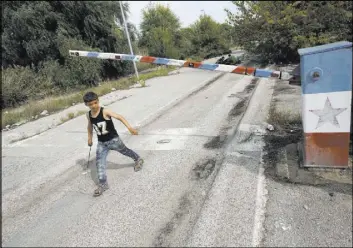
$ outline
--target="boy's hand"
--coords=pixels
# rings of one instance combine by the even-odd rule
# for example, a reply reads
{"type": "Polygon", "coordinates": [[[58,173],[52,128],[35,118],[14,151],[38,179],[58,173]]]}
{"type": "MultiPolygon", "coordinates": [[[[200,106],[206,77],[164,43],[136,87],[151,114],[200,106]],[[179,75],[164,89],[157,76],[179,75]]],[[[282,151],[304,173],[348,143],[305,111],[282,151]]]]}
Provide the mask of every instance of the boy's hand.
{"type": "Polygon", "coordinates": [[[93,142],[91,139],[89,140],[88,141],[88,146],[92,146],[93,142]]]}
{"type": "Polygon", "coordinates": [[[138,135],[138,131],[136,129],[130,128],[129,130],[132,135],[138,135]]]}

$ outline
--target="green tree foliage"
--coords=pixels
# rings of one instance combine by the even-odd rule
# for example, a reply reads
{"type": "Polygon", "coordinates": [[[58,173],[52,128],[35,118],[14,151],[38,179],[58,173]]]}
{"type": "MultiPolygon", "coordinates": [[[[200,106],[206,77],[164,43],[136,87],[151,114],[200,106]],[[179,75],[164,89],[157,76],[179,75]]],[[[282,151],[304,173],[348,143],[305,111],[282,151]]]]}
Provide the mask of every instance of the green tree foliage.
{"type": "Polygon", "coordinates": [[[143,20],[140,27],[141,29],[141,37],[139,41],[139,46],[147,48],[149,55],[154,56],[161,57],[185,59],[190,58],[197,58],[201,59],[219,55],[228,52],[231,41],[231,34],[232,26],[225,24],[220,24],[216,22],[209,16],[203,14],[192,26],[185,28],[181,28],[180,22],[177,16],[171,11],[169,7],[161,4],[151,4],[146,9],[142,11],[143,16],[143,20]]]}
{"type": "MultiPolygon", "coordinates": [[[[41,97],[44,93],[49,94],[53,92],[65,90],[83,85],[96,85],[101,79],[116,78],[132,72],[132,63],[124,62],[69,57],[68,51],[71,49],[91,51],[114,52],[125,53],[129,51],[123,26],[116,26],[122,22],[122,18],[119,2],[113,1],[2,1],[2,7],[3,21],[1,30],[2,38],[2,81],[4,88],[2,93],[7,96],[2,98],[2,107],[9,107],[33,97],[41,97]],[[18,93],[19,97],[13,97],[15,91],[9,92],[11,85],[19,84],[27,90],[25,95],[18,93]],[[41,78],[32,81],[33,75],[41,78]],[[10,94],[14,100],[4,100],[9,98],[10,94]],[[29,89],[37,89],[37,91],[29,89]]],[[[136,28],[129,22],[128,27],[132,41],[136,43],[137,37],[136,28]]],[[[124,13],[128,14],[128,5],[124,3],[124,13]]]]}
{"type": "Polygon", "coordinates": [[[156,4],[150,3],[146,10],[142,10],[143,20],[140,26],[141,30],[141,38],[139,42],[139,46],[147,48],[150,56],[165,57],[179,57],[178,51],[180,46],[178,43],[178,34],[180,27],[180,22],[177,16],[171,11],[169,7],[160,4],[156,4]]]}
{"type": "Polygon", "coordinates": [[[191,56],[194,55],[192,40],[193,34],[193,29],[190,27],[186,27],[188,28],[181,28],[178,33],[179,33],[180,39],[179,38],[180,46],[180,59],[186,59],[191,56]]]}
{"type": "Polygon", "coordinates": [[[234,27],[233,32],[233,38],[236,43],[242,46],[248,51],[253,53],[262,55],[267,61],[278,62],[298,61],[299,57],[296,49],[344,40],[352,41],[352,1],[232,1],[238,8],[239,12],[234,14],[227,10],[228,18],[229,23],[234,27]]]}
{"type": "MultiPolygon", "coordinates": [[[[54,94],[62,94],[67,91],[84,87],[97,85],[100,80],[114,79],[133,72],[132,63],[119,61],[101,60],[79,57],[70,57],[68,51],[73,50],[98,51],[105,52],[130,53],[127,41],[119,2],[113,1],[2,1],[3,23],[1,28],[2,38],[2,79],[3,89],[2,108],[14,106],[25,102],[30,99],[37,99],[54,94]]],[[[231,35],[234,30],[232,25],[216,23],[210,16],[203,15],[193,24],[188,27],[182,28],[179,18],[174,14],[168,6],[151,3],[142,13],[141,33],[138,33],[134,25],[128,22],[128,28],[134,50],[143,51],[152,56],[182,59],[193,59],[200,60],[210,57],[228,53],[233,41],[231,35]]],[[[128,21],[129,6],[124,4],[125,17],[128,21]]]]}
{"type": "Polygon", "coordinates": [[[191,37],[191,41],[193,50],[193,54],[196,54],[204,58],[207,58],[215,56],[226,53],[229,48],[229,46],[225,40],[225,30],[223,30],[221,25],[213,20],[211,16],[205,15],[201,15],[197,21],[191,26],[192,33],[191,37]]]}

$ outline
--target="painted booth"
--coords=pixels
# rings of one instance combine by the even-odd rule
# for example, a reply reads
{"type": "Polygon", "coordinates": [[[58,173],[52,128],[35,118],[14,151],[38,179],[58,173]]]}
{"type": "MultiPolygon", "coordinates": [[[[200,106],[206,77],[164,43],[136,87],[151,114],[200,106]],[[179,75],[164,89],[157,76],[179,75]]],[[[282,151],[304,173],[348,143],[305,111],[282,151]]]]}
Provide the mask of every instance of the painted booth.
{"type": "Polygon", "coordinates": [[[346,168],[349,164],[349,151],[351,120],[352,82],[352,43],[343,41],[325,45],[301,49],[298,50],[300,57],[300,68],[303,104],[302,111],[304,134],[304,152],[303,157],[304,167],[319,167],[346,168]]]}

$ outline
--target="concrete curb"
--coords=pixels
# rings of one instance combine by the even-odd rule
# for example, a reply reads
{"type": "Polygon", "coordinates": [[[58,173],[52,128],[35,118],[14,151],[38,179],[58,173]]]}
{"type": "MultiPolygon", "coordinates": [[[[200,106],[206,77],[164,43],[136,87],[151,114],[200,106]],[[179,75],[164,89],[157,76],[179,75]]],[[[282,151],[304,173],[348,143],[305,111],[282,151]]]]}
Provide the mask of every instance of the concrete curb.
{"type": "MultiPolygon", "coordinates": [[[[253,99],[253,95],[254,95],[257,89],[259,84],[260,84],[261,80],[266,80],[263,78],[258,78],[258,81],[256,85],[250,94],[248,99],[249,99],[245,109],[238,118],[239,118],[237,124],[227,132],[228,138],[228,139],[226,142],[226,146],[228,146],[235,136],[239,130],[239,127],[253,99]]],[[[271,65],[270,65],[265,68],[266,69],[272,68],[271,67],[271,65]]],[[[255,78],[257,77],[252,77],[255,78]]]]}
{"type": "Polygon", "coordinates": [[[239,130],[239,127],[247,111],[248,110],[252,100],[253,100],[253,96],[257,89],[259,84],[262,79],[260,78],[259,77],[257,84],[249,95],[247,104],[244,110],[238,118],[238,121],[235,126],[228,131],[227,133],[227,137],[228,137],[225,143],[225,147],[228,147],[231,142],[237,134],[239,130]]]}
{"type": "Polygon", "coordinates": [[[284,148],[280,150],[279,154],[279,161],[276,165],[276,176],[281,179],[288,181],[292,183],[297,183],[309,185],[341,184],[352,184],[352,169],[350,168],[345,169],[325,168],[304,168],[300,166],[300,144],[289,144],[284,148]]]}
{"type": "MultiPolygon", "coordinates": [[[[33,129],[27,132],[19,131],[21,127],[16,128],[8,131],[6,133],[2,133],[2,146],[14,145],[15,143],[23,141],[41,134],[53,128],[55,128],[65,123],[61,121],[61,118],[66,118],[68,113],[77,113],[81,111],[87,112],[87,110],[83,103],[80,103],[75,105],[59,111],[49,115],[37,120],[27,122],[23,125],[32,124],[36,121],[42,121],[43,124],[39,124],[39,129],[35,130],[33,129]],[[46,119],[52,119],[49,124],[45,124],[46,119]]],[[[110,103],[106,97],[110,98],[110,94],[115,93],[113,92],[107,94],[102,97],[102,104],[107,106],[111,104],[125,99],[132,96],[123,92],[120,97],[118,97],[110,103]]],[[[69,120],[76,119],[82,115],[79,115],[69,120]]]]}

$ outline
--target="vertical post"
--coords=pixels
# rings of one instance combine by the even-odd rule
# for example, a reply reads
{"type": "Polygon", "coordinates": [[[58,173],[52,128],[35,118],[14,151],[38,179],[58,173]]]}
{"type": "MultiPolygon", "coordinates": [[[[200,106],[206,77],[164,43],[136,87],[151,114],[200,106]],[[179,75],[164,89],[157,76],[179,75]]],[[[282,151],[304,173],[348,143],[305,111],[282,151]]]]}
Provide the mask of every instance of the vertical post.
{"type": "MultiPolygon", "coordinates": [[[[131,43],[129,34],[126,21],[125,18],[124,12],[123,9],[122,1],[119,1],[120,5],[120,7],[122,15],[125,28],[126,35],[127,37],[130,50],[131,55],[135,55],[133,53],[133,51],[131,43]]],[[[137,80],[139,80],[139,76],[135,61],[133,61],[133,63],[137,80]]]]}
{"type": "Polygon", "coordinates": [[[304,167],[318,167],[347,168],[349,165],[349,151],[351,119],[352,79],[352,43],[343,41],[325,45],[314,47],[299,49],[300,59],[303,103],[302,107],[304,134],[304,167]]]}

